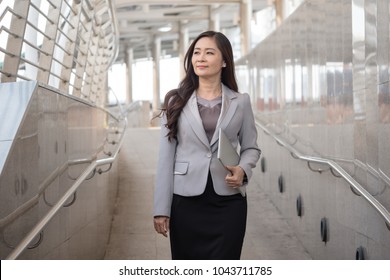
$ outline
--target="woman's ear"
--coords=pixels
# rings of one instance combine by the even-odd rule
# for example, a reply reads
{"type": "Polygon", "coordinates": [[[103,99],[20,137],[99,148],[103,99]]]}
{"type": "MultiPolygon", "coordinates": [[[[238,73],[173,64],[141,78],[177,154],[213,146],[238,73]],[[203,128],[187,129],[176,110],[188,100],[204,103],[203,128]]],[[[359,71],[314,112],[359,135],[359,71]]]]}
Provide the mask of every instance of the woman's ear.
{"type": "Polygon", "coordinates": [[[226,62],[224,61],[222,65],[222,67],[226,67],[226,62]]]}

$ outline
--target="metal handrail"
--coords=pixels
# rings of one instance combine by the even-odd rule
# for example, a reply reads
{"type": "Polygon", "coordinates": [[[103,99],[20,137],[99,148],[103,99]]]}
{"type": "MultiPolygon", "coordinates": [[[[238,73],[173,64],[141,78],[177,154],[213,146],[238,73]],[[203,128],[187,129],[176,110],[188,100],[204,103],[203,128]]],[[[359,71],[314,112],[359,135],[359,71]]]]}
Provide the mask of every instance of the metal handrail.
{"type": "MultiPolygon", "coordinates": [[[[101,161],[96,159],[99,152],[103,151],[104,153],[103,145],[97,149],[96,153],[89,158],[85,158],[70,160],[64,163],[53,170],[42,182],[38,187],[38,193],[30,199],[21,205],[8,215],[0,219],[0,229],[4,228],[17,219],[22,215],[28,211],[33,207],[39,203],[39,200],[42,195],[44,196],[46,190],[54,180],[56,178],[62,174],[68,167],[81,164],[92,164],[96,161],[100,161],[98,165],[103,165],[107,164],[101,161]]],[[[115,134],[122,134],[120,140],[114,143],[119,143],[118,152],[122,144],[121,140],[126,130],[127,124],[126,112],[120,105],[120,114],[118,117],[108,110],[94,105],[90,105],[103,112],[114,119],[118,124],[123,120],[125,125],[122,130],[115,129],[115,134]]],[[[107,162],[111,165],[105,170],[98,169],[97,172],[95,168],[90,172],[94,176],[96,172],[101,174],[110,170],[112,162],[107,162]]],[[[65,96],[68,98],[73,99],[82,103],[89,104],[75,96],[65,96]]],[[[76,190],[73,194],[72,202],[75,200],[76,190]]],[[[68,203],[61,206],[65,207],[69,206],[73,203],[68,203]]],[[[40,84],[40,86],[50,89],[47,85],[40,84]]],[[[29,137],[37,135],[35,134],[31,135],[23,136],[24,137],[29,137]]],[[[78,180],[78,178],[70,178],[74,180],[78,180]]],[[[116,99],[117,97],[113,91],[113,93],[116,99]]],[[[114,153],[114,159],[117,155],[114,153]]],[[[113,152],[108,155],[112,156],[113,152]]],[[[87,180],[91,178],[84,178],[87,180]]],[[[107,133],[110,133],[109,129],[107,133]]],[[[54,206],[51,203],[50,206],[54,206]]]]}
{"type": "Polygon", "coordinates": [[[48,212],[34,227],[6,258],[8,260],[13,260],[17,258],[27,247],[32,241],[43,229],[62,207],[65,203],[73,194],[80,186],[83,182],[94,169],[99,166],[113,163],[115,160],[123,143],[125,133],[127,125],[127,118],[124,118],[125,125],[124,126],[124,130],[118,143],[118,145],[115,151],[111,157],[96,160],[89,165],[85,170],[78,178],[75,182],[65,193],[53,206],[48,212]]]}
{"type": "MultiPolygon", "coordinates": [[[[80,159],[70,160],[64,163],[60,166],[54,169],[42,182],[38,187],[38,193],[34,196],[22,204],[8,215],[0,219],[0,229],[7,227],[11,223],[13,222],[33,207],[38,204],[41,196],[44,195],[46,190],[55,179],[59,176],[63,174],[68,167],[77,165],[81,164],[90,163],[96,159],[98,155],[94,155],[90,158],[84,158],[80,159]]],[[[100,147],[99,150],[103,150],[100,147]]]]}
{"type": "MultiPolygon", "coordinates": [[[[375,178],[375,179],[384,184],[384,188],[374,195],[374,196],[382,194],[385,191],[386,187],[390,187],[390,178],[380,169],[377,170],[368,164],[364,163],[357,159],[350,159],[340,158],[332,156],[327,156],[327,158],[336,162],[341,163],[350,164],[354,166],[354,169],[359,168],[366,172],[375,178]]],[[[289,142],[291,146],[295,146],[295,144],[299,143],[309,148],[313,151],[313,154],[320,154],[311,144],[290,131],[287,132],[287,124],[284,124],[280,132],[274,132],[274,134],[279,135],[286,132],[294,139],[294,143],[289,142]]]]}
{"type": "Polygon", "coordinates": [[[390,231],[390,214],[388,210],[379,202],[360,184],[346,171],[338,164],[332,160],[323,158],[304,155],[270,130],[268,127],[257,120],[255,122],[257,126],[261,128],[265,133],[274,138],[277,143],[287,149],[295,159],[303,160],[309,163],[311,162],[316,163],[328,165],[332,169],[336,171],[344,180],[348,182],[353,190],[364,198],[365,198],[372,207],[384,218],[386,226],[390,231]]]}

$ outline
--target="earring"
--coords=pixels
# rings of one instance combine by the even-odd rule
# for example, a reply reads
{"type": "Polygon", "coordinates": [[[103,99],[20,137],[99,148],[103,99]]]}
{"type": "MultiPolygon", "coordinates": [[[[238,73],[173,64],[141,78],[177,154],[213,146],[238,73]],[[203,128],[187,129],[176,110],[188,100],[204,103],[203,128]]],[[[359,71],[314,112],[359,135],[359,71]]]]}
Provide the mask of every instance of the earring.
{"type": "Polygon", "coordinates": [[[226,63],[224,61],[222,67],[226,67],[226,63]]]}

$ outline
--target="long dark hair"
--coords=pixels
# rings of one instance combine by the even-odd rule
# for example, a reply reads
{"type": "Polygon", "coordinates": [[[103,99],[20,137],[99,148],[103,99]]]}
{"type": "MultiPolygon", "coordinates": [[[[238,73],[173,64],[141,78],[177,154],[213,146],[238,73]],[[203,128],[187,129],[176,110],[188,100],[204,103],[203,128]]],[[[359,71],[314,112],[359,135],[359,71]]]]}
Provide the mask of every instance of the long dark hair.
{"type": "Polygon", "coordinates": [[[200,34],[192,43],[187,51],[184,60],[184,66],[186,73],[184,79],[180,82],[179,87],[168,92],[165,97],[162,109],[159,115],[160,116],[165,112],[167,119],[166,127],[170,130],[167,135],[169,142],[176,138],[178,130],[178,120],[182,110],[192,94],[199,86],[199,78],[195,73],[192,63],[192,58],[195,46],[199,39],[206,37],[214,38],[218,49],[222,52],[222,57],[226,64],[226,67],[222,68],[221,81],[224,85],[237,92],[238,90],[235,74],[234,60],[232,48],[230,42],[225,35],[219,32],[211,31],[207,31],[200,34]]]}

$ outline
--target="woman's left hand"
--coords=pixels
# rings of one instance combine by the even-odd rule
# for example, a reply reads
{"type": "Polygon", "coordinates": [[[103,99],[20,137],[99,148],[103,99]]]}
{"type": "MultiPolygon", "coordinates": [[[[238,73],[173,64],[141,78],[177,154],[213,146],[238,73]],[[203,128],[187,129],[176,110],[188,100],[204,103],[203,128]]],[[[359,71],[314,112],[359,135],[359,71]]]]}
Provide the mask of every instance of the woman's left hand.
{"type": "Polygon", "coordinates": [[[245,174],[244,170],[239,166],[226,166],[226,167],[230,172],[225,178],[225,180],[228,186],[235,188],[241,187],[243,183],[243,181],[245,174]]]}

